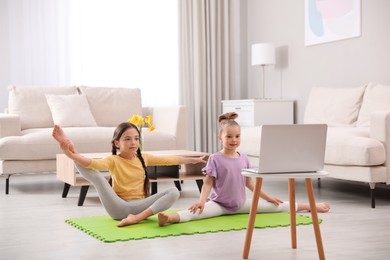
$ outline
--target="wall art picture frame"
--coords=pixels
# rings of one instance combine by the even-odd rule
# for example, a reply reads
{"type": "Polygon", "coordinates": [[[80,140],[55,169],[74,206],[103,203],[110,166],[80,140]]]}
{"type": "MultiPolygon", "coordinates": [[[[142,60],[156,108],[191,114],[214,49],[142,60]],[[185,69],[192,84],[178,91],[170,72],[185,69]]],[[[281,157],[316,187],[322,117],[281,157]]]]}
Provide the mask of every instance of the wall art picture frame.
{"type": "Polygon", "coordinates": [[[313,45],[357,37],[361,36],[361,0],[305,0],[305,46],[313,45]]]}

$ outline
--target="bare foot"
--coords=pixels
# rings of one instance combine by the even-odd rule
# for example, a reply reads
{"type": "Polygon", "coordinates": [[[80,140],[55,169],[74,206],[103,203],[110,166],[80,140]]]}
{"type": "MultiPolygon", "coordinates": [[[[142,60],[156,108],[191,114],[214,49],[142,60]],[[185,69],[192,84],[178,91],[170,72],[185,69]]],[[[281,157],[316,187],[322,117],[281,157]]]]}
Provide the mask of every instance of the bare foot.
{"type": "MultiPolygon", "coordinates": [[[[326,202],[322,202],[320,203],[316,203],[316,206],[317,212],[324,213],[325,213],[329,212],[330,208],[330,205],[326,202]]],[[[308,203],[298,203],[298,207],[297,211],[309,211],[310,213],[310,204],[308,203]]]]}
{"type": "Polygon", "coordinates": [[[61,144],[62,144],[66,143],[70,151],[75,152],[74,144],[73,143],[66,135],[63,130],[59,125],[55,125],[52,132],[52,135],[55,140],[61,144]]]}
{"type": "Polygon", "coordinates": [[[138,223],[139,221],[136,217],[135,215],[129,214],[126,218],[122,219],[117,225],[119,227],[121,227],[134,224],[138,223]]]}
{"type": "Polygon", "coordinates": [[[159,226],[164,226],[167,222],[168,224],[168,219],[169,219],[168,215],[162,212],[161,212],[159,213],[158,214],[158,222],[159,226]]]}
{"type": "Polygon", "coordinates": [[[318,203],[316,204],[317,212],[325,213],[329,212],[330,208],[330,205],[328,203],[324,202],[320,203],[318,203]]]}
{"type": "Polygon", "coordinates": [[[59,142],[60,143],[62,143],[68,139],[61,127],[58,125],[54,125],[52,133],[53,138],[59,142]]]}

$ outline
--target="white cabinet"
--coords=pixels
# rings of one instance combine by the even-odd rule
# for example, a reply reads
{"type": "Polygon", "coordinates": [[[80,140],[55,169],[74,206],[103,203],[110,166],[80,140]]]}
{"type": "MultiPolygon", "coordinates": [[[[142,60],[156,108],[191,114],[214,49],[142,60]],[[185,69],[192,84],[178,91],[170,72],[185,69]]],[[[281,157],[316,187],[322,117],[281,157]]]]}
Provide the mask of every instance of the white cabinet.
{"type": "Polygon", "coordinates": [[[244,100],[223,100],[222,103],[223,109],[223,113],[231,112],[235,112],[239,115],[236,120],[242,127],[249,126],[257,126],[265,124],[294,124],[294,101],[292,100],[254,99],[246,99],[244,100]]]}

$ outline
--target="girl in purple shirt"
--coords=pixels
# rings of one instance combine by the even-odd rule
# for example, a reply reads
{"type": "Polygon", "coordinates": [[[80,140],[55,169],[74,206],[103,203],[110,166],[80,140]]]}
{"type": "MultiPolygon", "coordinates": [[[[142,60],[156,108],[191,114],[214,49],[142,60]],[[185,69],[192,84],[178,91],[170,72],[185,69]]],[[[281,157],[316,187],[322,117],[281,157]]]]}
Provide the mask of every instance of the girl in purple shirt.
{"type": "MultiPolygon", "coordinates": [[[[201,170],[206,175],[200,196],[199,201],[191,206],[188,210],[184,210],[169,214],[161,212],[158,215],[159,226],[163,226],[168,223],[186,222],[191,220],[209,218],[222,215],[245,213],[249,213],[252,201],[251,197],[247,199],[245,187],[253,191],[254,187],[254,182],[251,177],[246,177],[241,174],[241,169],[251,167],[248,158],[245,154],[237,152],[240,142],[240,125],[234,120],[238,115],[234,112],[220,115],[219,120],[220,128],[218,137],[222,145],[222,150],[210,156],[206,166],[201,170]]],[[[289,203],[280,200],[272,196],[261,190],[260,197],[267,202],[259,203],[258,212],[289,212],[289,203]]],[[[330,208],[328,203],[323,202],[316,205],[318,212],[328,212],[330,208]]],[[[310,211],[309,203],[297,203],[296,207],[297,211],[310,211]]]]}

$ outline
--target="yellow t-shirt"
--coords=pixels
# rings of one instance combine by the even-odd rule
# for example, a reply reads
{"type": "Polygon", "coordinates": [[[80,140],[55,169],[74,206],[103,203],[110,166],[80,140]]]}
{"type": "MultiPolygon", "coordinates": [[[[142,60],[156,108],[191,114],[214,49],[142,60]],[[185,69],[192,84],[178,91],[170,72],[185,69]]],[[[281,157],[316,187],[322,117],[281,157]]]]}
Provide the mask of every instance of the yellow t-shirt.
{"type": "MultiPolygon", "coordinates": [[[[112,178],[112,187],[118,196],[125,200],[136,199],[140,199],[145,197],[144,190],[144,183],[145,173],[141,162],[137,156],[131,160],[125,159],[117,155],[111,155],[101,159],[93,159],[87,167],[98,170],[108,170],[112,178]]],[[[144,152],[142,155],[146,166],[156,166],[179,165],[179,156],[155,156],[144,152]]]]}

